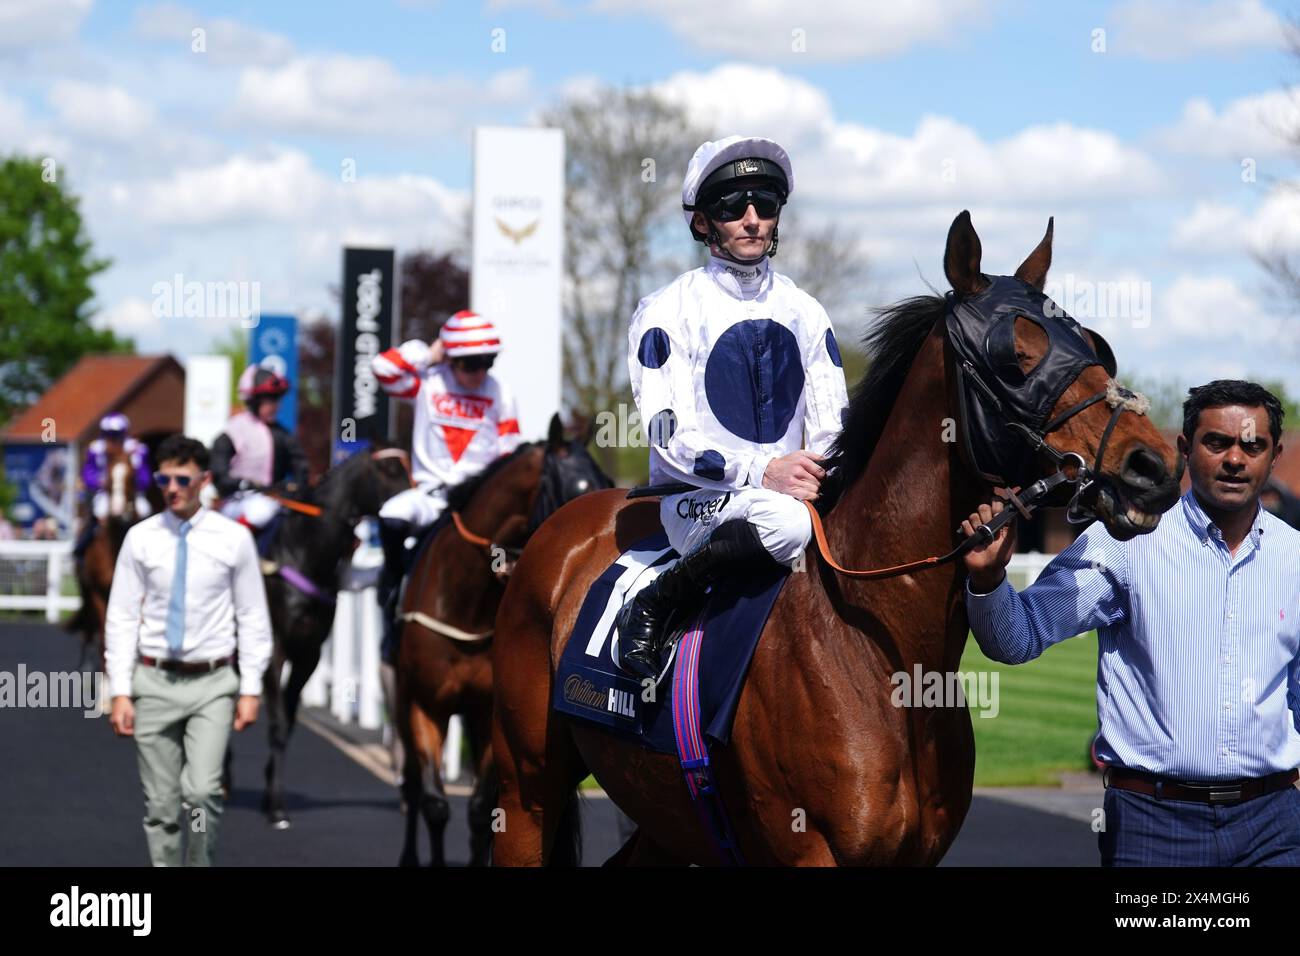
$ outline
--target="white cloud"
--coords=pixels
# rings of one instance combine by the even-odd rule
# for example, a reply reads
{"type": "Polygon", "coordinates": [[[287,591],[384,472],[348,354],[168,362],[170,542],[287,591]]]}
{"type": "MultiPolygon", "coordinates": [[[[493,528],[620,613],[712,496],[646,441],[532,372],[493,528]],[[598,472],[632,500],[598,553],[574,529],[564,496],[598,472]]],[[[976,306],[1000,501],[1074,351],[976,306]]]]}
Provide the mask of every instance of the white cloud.
{"type": "Polygon", "coordinates": [[[1126,0],[1112,9],[1107,24],[1113,27],[1111,50],[1156,60],[1169,60],[1205,54],[1218,55],[1238,53],[1251,49],[1282,46],[1284,30],[1281,20],[1258,0],[1211,0],[1207,3],[1188,0],[1126,0]]]}
{"type": "Polygon", "coordinates": [[[1276,342],[1279,331],[1278,324],[1237,281],[1226,275],[1179,275],[1153,302],[1151,328],[1162,340],[1168,337],[1223,344],[1228,354],[1235,347],[1248,343],[1276,342]]]}
{"type": "Polygon", "coordinates": [[[1240,206],[1216,201],[1199,201],[1189,214],[1174,224],[1170,245],[1176,250],[1209,256],[1244,256],[1252,252],[1281,251],[1291,253],[1300,252],[1300,194],[1290,189],[1280,189],[1271,193],[1252,212],[1240,206]]]}
{"type": "Polygon", "coordinates": [[[1107,131],[1079,127],[1063,122],[1028,127],[1007,138],[989,143],[972,128],[947,117],[923,116],[911,135],[904,136],[837,119],[824,91],[805,80],[768,68],[726,63],[707,73],[681,71],[654,87],[668,99],[682,105],[695,122],[718,135],[758,130],[782,143],[793,156],[797,195],[838,204],[941,204],[1002,203],[1018,206],[1048,202],[1062,204],[1150,195],[1164,188],[1164,180],[1151,158],[1107,131]]]}
{"type": "Polygon", "coordinates": [[[137,10],[135,25],[137,33],[147,38],[174,42],[177,50],[203,56],[218,66],[271,66],[286,62],[293,55],[293,45],[286,37],[257,29],[230,19],[206,17],[187,8],[172,4],[163,4],[137,10]],[[196,29],[203,30],[203,52],[192,51],[196,29]]]}
{"type": "Polygon", "coordinates": [[[1296,150],[1296,145],[1287,141],[1287,134],[1294,136],[1300,133],[1300,86],[1284,90],[1275,90],[1236,99],[1217,112],[1207,100],[1199,98],[1188,101],[1178,122],[1156,134],[1157,144],[1173,151],[1210,157],[1248,158],[1283,154],[1296,150]]]}
{"type": "Polygon", "coordinates": [[[400,74],[389,61],[375,57],[331,55],[298,57],[277,68],[250,67],[241,72],[232,119],[283,131],[345,135],[373,135],[413,139],[466,125],[475,114],[494,107],[521,105],[530,95],[531,73],[526,67],[500,71],[483,82],[461,77],[440,78],[400,74]]]}
{"type": "Polygon", "coordinates": [[[138,140],[152,129],[155,118],[154,108],[118,87],[68,80],[58,80],[49,93],[49,102],[56,112],[58,121],[66,131],[92,138],[116,141],[138,140]]]}
{"type": "Polygon", "coordinates": [[[0,0],[0,50],[8,49],[25,51],[35,46],[67,39],[76,35],[84,18],[91,8],[93,0],[0,0]]]}
{"type": "Polygon", "coordinates": [[[978,23],[993,5],[983,0],[910,0],[906,3],[882,2],[809,3],[804,0],[771,0],[752,2],[728,9],[702,4],[697,0],[661,0],[649,5],[640,0],[594,0],[590,8],[600,13],[659,16],[675,34],[698,48],[721,54],[769,61],[775,58],[823,60],[843,60],[892,56],[917,45],[945,40],[978,23]]]}
{"type": "Polygon", "coordinates": [[[103,310],[96,315],[92,323],[98,328],[110,330],[122,336],[133,337],[153,334],[159,321],[153,316],[150,302],[138,297],[128,297],[103,310]]]}

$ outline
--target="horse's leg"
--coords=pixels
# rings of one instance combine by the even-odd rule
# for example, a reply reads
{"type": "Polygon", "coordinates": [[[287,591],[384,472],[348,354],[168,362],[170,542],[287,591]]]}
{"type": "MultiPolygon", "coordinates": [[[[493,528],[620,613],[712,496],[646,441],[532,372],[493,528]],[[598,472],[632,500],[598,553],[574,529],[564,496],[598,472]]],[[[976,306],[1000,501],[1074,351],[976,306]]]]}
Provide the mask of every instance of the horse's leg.
{"type": "Polygon", "coordinates": [[[400,866],[418,866],[418,824],[423,794],[418,756],[413,742],[412,713],[415,708],[412,704],[408,684],[410,677],[397,672],[393,700],[393,716],[397,734],[401,742],[402,760],[401,774],[402,778],[401,790],[406,812],[403,848],[399,861],[400,866]]]}
{"type": "Polygon", "coordinates": [[[436,722],[418,703],[411,703],[410,710],[412,744],[417,765],[417,779],[420,790],[419,801],[416,805],[425,821],[431,843],[431,866],[440,867],[445,866],[444,835],[450,816],[450,804],[445,795],[441,772],[442,752],[445,740],[447,716],[436,722]]]}
{"type": "Polygon", "coordinates": [[[495,691],[492,748],[500,788],[499,805],[503,813],[500,830],[494,834],[493,865],[524,866],[579,862],[578,826],[575,788],[588,773],[564,718],[549,714],[550,680],[549,636],[551,623],[549,611],[525,599],[510,602],[508,593],[498,617],[494,664],[495,691]]]}
{"type": "Polygon", "coordinates": [[[470,829],[471,866],[487,866],[492,843],[494,818],[499,794],[499,787],[491,747],[491,703],[489,698],[473,708],[474,712],[465,716],[468,737],[475,762],[475,785],[469,801],[468,813],[470,829]]]}
{"type": "Polygon", "coordinates": [[[290,671],[288,679],[279,694],[278,716],[280,721],[279,744],[278,752],[272,750],[272,758],[275,762],[273,799],[279,816],[271,822],[278,828],[286,828],[291,824],[283,806],[283,798],[287,745],[296,725],[296,717],[303,688],[314,672],[319,662],[321,646],[310,644],[299,649],[298,655],[290,659],[290,671]]]}
{"type": "Polygon", "coordinates": [[[264,675],[263,695],[268,731],[269,754],[265,769],[265,789],[262,808],[269,824],[277,829],[287,829],[290,824],[283,806],[282,773],[281,769],[287,735],[287,721],[284,711],[284,697],[281,686],[281,681],[285,655],[281,642],[277,640],[274,646],[271,661],[264,675]]]}

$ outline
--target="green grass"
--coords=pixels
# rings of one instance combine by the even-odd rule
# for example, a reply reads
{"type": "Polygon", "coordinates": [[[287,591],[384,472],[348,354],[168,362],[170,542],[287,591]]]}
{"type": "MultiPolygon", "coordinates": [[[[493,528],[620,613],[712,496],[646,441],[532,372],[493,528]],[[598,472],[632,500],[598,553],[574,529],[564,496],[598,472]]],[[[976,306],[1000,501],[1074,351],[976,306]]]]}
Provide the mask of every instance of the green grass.
{"type": "Polygon", "coordinates": [[[976,741],[975,786],[1056,786],[1060,772],[1087,769],[1087,745],[1096,727],[1096,684],[1097,640],[1092,632],[1049,648],[1040,658],[1022,665],[1004,665],[985,658],[973,638],[969,639],[961,664],[961,671],[996,671],[999,675],[998,716],[984,719],[972,708],[972,720],[976,741]]]}

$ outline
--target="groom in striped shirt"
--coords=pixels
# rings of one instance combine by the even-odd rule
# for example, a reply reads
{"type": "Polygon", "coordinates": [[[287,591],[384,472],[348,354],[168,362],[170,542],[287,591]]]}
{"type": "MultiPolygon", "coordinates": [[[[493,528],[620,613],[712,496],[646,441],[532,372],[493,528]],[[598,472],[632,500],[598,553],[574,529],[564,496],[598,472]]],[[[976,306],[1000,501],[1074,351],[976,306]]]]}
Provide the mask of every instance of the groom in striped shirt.
{"type": "MultiPolygon", "coordinates": [[[[1300,865],[1300,794],[1294,786],[1300,761],[1300,534],[1259,505],[1259,496],[1281,451],[1283,407],[1275,396],[1255,383],[1220,380],[1189,391],[1179,443],[1192,486],[1152,532],[1121,543],[1096,521],[1045,569],[1034,584],[1018,594],[1005,579],[1004,569],[1014,552],[1014,532],[1006,527],[992,543],[969,551],[966,603],[972,630],[985,655],[1007,664],[1036,659],[1050,645],[1095,628],[1099,643],[1097,756],[1108,765],[1100,848],[1103,866],[1300,865]]],[[[967,534],[1002,509],[999,501],[982,507],[961,526],[967,534]]]]}

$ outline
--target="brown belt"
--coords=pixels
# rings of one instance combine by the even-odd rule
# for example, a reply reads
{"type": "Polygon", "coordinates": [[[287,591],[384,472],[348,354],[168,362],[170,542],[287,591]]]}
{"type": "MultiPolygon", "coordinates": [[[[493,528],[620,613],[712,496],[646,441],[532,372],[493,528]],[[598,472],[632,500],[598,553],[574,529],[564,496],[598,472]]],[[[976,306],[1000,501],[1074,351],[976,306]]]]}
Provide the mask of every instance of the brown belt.
{"type": "Polygon", "coordinates": [[[1145,772],[1112,765],[1103,774],[1105,786],[1135,792],[1162,799],[1197,802],[1211,804],[1236,804],[1285,789],[1300,779],[1300,770],[1283,771],[1263,777],[1228,781],[1196,783],[1174,780],[1145,772]]]}
{"type": "Polygon", "coordinates": [[[139,663],[164,670],[187,675],[209,673],[232,663],[235,659],[233,655],[209,661],[188,662],[171,659],[161,659],[140,655],[137,659],[139,663]]]}

